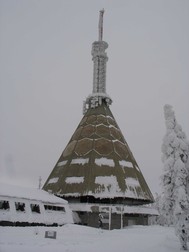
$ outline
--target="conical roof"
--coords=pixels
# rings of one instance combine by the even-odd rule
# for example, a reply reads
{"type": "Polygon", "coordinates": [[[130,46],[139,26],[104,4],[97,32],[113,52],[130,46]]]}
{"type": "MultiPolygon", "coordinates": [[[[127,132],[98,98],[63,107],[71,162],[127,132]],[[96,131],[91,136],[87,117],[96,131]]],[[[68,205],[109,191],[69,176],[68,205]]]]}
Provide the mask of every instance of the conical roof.
{"type": "Polygon", "coordinates": [[[44,190],[49,190],[53,193],[60,196],[67,197],[93,196],[95,198],[131,198],[137,200],[142,200],[146,202],[153,202],[153,197],[135,159],[116,122],[106,102],[101,102],[103,103],[95,108],[89,108],[87,112],[83,117],[77,128],[55,166],[44,186],[44,190]]]}

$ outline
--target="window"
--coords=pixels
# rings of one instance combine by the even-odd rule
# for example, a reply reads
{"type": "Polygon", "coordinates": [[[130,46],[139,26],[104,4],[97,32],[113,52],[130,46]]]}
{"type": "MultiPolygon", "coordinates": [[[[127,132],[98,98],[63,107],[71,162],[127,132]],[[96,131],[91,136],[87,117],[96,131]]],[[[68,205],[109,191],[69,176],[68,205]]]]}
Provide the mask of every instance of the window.
{"type": "Polygon", "coordinates": [[[45,209],[45,210],[49,210],[56,211],[65,212],[65,208],[63,207],[51,205],[44,205],[45,209]]]}
{"type": "Polygon", "coordinates": [[[58,207],[57,205],[57,211],[60,211],[65,212],[65,208],[63,207],[58,207]]]}
{"type": "Polygon", "coordinates": [[[45,210],[52,210],[52,206],[50,205],[45,205],[44,204],[45,210]]]}
{"type": "Polygon", "coordinates": [[[10,209],[9,202],[7,201],[0,201],[0,210],[6,210],[10,209]]]}
{"type": "Polygon", "coordinates": [[[31,211],[36,213],[40,213],[40,206],[37,204],[30,204],[31,210],[31,211]]]}
{"type": "Polygon", "coordinates": [[[15,202],[16,211],[24,212],[25,210],[25,203],[19,202],[15,202]]]}

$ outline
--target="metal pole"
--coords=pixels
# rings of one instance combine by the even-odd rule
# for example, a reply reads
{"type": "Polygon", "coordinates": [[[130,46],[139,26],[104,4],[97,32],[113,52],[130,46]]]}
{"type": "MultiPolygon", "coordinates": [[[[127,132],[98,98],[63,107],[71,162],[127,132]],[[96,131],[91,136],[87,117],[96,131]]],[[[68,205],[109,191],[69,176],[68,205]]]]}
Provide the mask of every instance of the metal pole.
{"type": "Polygon", "coordinates": [[[100,9],[99,20],[99,41],[102,41],[103,37],[103,19],[104,9],[102,9],[101,11],[100,9]]]}
{"type": "Polygon", "coordinates": [[[109,231],[111,228],[111,205],[109,208],[109,231]]]}
{"type": "Polygon", "coordinates": [[[123,206],[121,206],[121,229],[123,229],[123,206]]]}

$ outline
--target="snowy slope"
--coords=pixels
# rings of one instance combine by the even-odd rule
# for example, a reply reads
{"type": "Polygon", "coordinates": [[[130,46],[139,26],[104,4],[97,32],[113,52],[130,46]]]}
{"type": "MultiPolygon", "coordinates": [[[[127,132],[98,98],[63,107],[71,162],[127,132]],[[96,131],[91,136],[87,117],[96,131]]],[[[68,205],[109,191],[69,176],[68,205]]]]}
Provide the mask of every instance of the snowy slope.
{"type": "Polygon", "coordinates": [[[135,226],[120,230],[116,230],[108,231],[71,224],[68,224],[62,227],[27,227],[23,228],[19,227],[0,227],[0,252],[34,252],[38,251],[43,252],[50,252],[54,251],[59,252],[125,252],[178,252],[180,249],[180,245],[178,240],[174,233],[174,229],[170,228],[157,226],[135,226]],[[52,230],[57,231],[57,235],[56,239],[45,238],[45,231],[52,230]]]}

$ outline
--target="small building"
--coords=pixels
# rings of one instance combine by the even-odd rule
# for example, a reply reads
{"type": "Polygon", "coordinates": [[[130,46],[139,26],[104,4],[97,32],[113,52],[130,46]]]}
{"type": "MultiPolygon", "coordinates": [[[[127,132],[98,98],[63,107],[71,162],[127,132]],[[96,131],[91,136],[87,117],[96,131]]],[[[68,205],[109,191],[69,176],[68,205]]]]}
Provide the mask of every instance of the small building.
{"type": "Polygon", "coordinates": [[[43,189],[69,201],[71,208],[75,214],[75,222],[95,227],[99,226],[99,214],[105,215],[104,224],[108,222],[110,228],[118,228],[133,224],[148,224],[148,216],[155,214],[154,210],[143,206],[154,201],[153,196],[133,155],[110,109],[112,100],[106,92],[106,65],[108,58],[105,51],[108,47],[108,44],[102,40],[103,32],[103,16],[104,10],[100,11],[99,26],[99,39],[92,44],[92,59],[94,63],[93,80],[93,88],[92,93],[87,98],[85,102],[83,111],[84,115],[44,185],[43,189]]]}
{"type": "Polygon", "coordinates": [[[63,225],[69,223],[73,223],[72,211],[69,206],[67,201],[53,195],[43,190],[39,189],[30,188],[26,188],[10,185],[0,184],[0,226],[4,225],[19,226],[26,226],[31,225],[35,226],[39,225],[48,226],[54,226],[63,225]]]}

